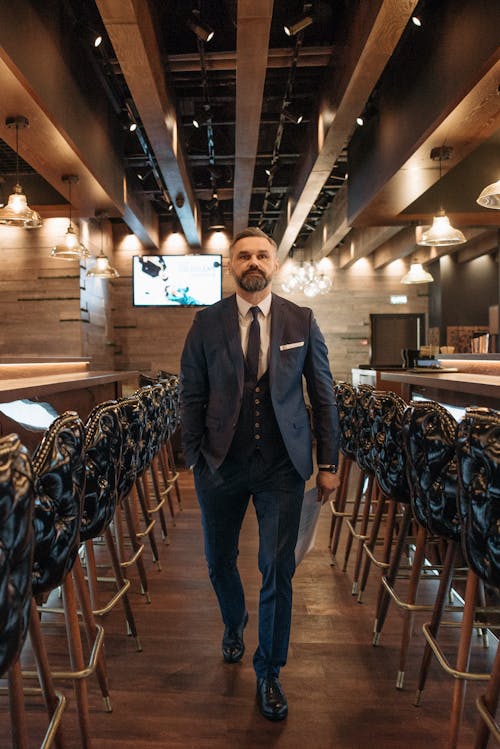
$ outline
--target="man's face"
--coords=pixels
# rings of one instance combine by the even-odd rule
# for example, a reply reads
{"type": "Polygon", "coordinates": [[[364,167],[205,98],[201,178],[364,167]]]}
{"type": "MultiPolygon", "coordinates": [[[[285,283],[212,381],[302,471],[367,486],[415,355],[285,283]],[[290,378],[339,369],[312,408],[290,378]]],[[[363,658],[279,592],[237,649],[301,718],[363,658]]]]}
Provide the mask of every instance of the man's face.
{"type": "Polygon", "coordinates": [[[239,287],[248,292],[263,291],[271,282],[274,274],[278,269],[278,262],[274,246],[264,238],[250,236],[241,239],[234,245],[230,259],[229,266],[230,271],[239,287]]]}

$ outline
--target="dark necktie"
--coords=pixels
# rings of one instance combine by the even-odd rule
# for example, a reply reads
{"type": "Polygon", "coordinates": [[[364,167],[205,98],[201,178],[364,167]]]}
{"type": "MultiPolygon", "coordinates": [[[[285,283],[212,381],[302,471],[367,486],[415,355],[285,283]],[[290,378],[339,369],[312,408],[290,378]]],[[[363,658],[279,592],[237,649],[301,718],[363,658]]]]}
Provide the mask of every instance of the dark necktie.
{"type": "Polygon", "coordinates": [[[246,359],[247,367],[247,380],[253,384],[257,383],[260,346],[260,327],[258,319],[259,306],[255,306],[250,308],[253,318],[250,325],[246,359]]]}

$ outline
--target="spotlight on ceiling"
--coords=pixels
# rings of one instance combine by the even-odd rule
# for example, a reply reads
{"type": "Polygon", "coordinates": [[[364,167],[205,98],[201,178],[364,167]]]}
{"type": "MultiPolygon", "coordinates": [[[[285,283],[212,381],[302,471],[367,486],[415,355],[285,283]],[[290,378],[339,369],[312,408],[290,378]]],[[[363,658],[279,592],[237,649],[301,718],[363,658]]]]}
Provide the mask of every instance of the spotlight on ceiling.
{"type": "Polygon", "coordinates": [[[313,24],[314,20],[312,16],[306,13],[291,23],[284,25],[284,30],[286,35],[291,37],[296,35],[303,30],[309,26],[313,24]]]}
{"type": "Polygon", "coordinates": [[[200,41],[206,42],[210,42],[214,35],[214,30],[205,22],[201,18],[199,10],[193,10],[191,15],[186,22],[187,27],[195,34],[200,41]]]}
{"type": "Polygon", "coordinates": [[[303,114],[301,113],[298,114],[294,112],[287,109],[284,109],[283,113],[285,120],[286,120],[294,124],[300,124],[303,120],[303,114]]]}

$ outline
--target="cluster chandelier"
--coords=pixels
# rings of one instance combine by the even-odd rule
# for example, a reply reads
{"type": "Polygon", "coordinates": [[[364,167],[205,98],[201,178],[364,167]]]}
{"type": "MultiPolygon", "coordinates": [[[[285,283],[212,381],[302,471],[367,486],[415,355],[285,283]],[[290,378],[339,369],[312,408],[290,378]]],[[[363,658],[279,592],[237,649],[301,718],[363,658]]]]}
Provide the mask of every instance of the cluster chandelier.
{"type": "Polygon", "coordinates": [[[304,262],[298,267],[294,265],[291,267],[281,285],[283,291],[289,293],[298,291],[304,293],[309,299],[317,296],[327,294],[333,288],[333,283],[330,277],[317,266],[319,265],[312,262],[304,262]]]}
{"type": "Polygon", "coordinates": [[[31,229],[42,227],[42,222],[39,213],[29,207],[26,196],[19,182],[19,155],[18,150],[19,134],[19,130],[29,126],[29,122],[27,118],[23,116],[7,117],[5,124],[7,127],[16,129],[16,184],[14,185],[13,192],[9,196],[7,205],[0,209],[0,224],[15,226],[31,229]]]}

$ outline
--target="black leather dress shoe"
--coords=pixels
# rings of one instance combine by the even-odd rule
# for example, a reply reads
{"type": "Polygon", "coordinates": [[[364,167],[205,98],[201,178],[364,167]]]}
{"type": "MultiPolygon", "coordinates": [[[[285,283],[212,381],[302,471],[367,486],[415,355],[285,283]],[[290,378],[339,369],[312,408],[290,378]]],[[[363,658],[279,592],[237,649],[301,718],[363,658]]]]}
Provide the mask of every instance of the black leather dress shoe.
{"type": "Polygon", "coordinates": [[[288,709],[288,705],[280,683],[277,677],[270,677],[266,678],[258,678],[257,683],[257,699],[260,710],[263,716],[268,719],[274,721],[280,721],[287,717],[288,709]]]}
{"type": "Polygon", "coordinates": [[[235,663],[240,661],[245,651],[245,648],[243,638],[243,631],[247,624],[248,620],[248,613],[246,613],[242,624],[236,628],[225,627],[222,643],[222,652],[224,660],[228,663],[235,663]]]}

